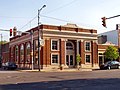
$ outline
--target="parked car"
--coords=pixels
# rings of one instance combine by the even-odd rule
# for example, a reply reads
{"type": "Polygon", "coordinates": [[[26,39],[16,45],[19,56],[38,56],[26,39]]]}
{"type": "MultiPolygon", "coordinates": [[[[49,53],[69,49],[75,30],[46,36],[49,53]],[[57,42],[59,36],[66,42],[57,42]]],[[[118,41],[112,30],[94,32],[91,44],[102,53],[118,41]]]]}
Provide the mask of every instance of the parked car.
{"type": "Polygon", "coordinates": [[[17,65],[13,62],[7,62],[2,64],[3,69],[8,70],[13,70],[17,69],[17,65]]]}
{"type": "Polygon", "coordinates": [[[101,65],[100,68],[101,69],[120,69],[120,62],[116,61],[110,61],[106,62],[106,63],[101,65]]]}

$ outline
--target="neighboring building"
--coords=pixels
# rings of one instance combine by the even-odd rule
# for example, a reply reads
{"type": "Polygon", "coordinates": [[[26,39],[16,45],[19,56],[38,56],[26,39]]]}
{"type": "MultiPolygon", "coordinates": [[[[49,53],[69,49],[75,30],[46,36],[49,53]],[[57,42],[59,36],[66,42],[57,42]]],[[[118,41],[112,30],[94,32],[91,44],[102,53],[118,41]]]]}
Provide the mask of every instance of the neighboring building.
{"type": "MultiPolygon", "coordinates": [[[[98,68],[98,58],[97,39],[97,30],[90,29],[86,29],[80,28],[76,25],[74,24],[68,24],[64,26],[45,25],[40,25],[40,32],[45,43],[43,47],[41,47],[40,54],[40,59],[41,69],[48,69],[59,68],[60,64],[61,65],[65,68],[74,68],[76,65],[76,55],[79,54],[80,54],[81,58],[81,67],[84,68],[98,68]]],[[[34,68],[38,68],[38,27],[36,27],[26,32],[30,32],[33,31],[33,56],[32,58],[31,51],[32,51],[31,39],[30,34],[23,34],[20,36],[18,36],[18,35],[12,38],[10,38],[9,47],[10,51],[9,60],[16,62],[20,68],[31,68],[32,63],[32,59],[33,57],[34,64],[34,68]]]]}
{"type": "Polygon", "coordinates": [[[102,33],[98,35],[98,57],[99,65],[105,63],[106,61],[106,60],[104,56],[105,50],[106,52],[107,47],[111,45],[114,46],[119,49],[120,47],[120,35],[119,37],[120,33],[119,35],[120,31],[120,30],[114,30],[110,31],[107,32],[103,33],[102,33]]]}
{"type": "Polygon", "coordinates": [[[108,47],[109,46],[111,46],[109,45],[116,47],[117,48],[119,47],[114,44],[107,42],[103,44],[98,44],[98,59],[99,67],[102,63],[103,64],[109,60],[106,60],[105,58],[104,52],[105,54],[105,52],[108,47]]]}
{"type": "Polygon", "coordinates": [[[2,53],[2,63],[9,61],[9,43],[6,43],[2,44],[2,51],[1,49],[2,53]]]}
{"type": "Polygon", "coordinates": [[[113,43],[113,44],[118,45],[118,30],[112,30],[112,31],[108,31],[108,32],[102,33],[98,35],[99,38],[98,39],[99,40],[98,42],[99,44],[102,44],[107,42],[110,42],[113,43]],[[100,38],[102,39],[103,42],[101,43],[100,38]],[[105,42],[105,41],[107,41],[105,42]]]}

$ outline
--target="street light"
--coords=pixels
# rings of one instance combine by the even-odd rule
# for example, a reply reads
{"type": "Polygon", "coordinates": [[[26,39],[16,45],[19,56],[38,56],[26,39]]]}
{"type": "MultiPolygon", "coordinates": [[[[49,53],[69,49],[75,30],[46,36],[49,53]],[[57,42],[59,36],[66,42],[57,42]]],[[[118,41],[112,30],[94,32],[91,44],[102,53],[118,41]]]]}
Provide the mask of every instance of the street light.
{"type": "Polygon", "coordinates": [[[41,68],[40,63],[40,45],[41,35],[41,31],[39,25],[40,23],[39,22],[40,16],[39,16],[42,9],[46,7],[46,5],[43,5],[42,8],[41,7],[38,11],[38,66],[39,72],[41,68]]]}

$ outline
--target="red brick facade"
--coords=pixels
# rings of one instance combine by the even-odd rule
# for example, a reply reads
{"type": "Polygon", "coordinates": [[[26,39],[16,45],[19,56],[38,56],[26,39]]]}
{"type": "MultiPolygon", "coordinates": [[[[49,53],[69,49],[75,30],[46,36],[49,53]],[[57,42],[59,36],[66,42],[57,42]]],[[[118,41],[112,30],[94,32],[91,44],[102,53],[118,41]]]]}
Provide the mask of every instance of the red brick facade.
{"type": "MultiPolygon", "coordinates": [[[[59,68],[60,64],[61,65],[65,68],[73,67],[73,69],[76,65],[76,55],[79,54],[80,54],[81,58],[81,64],[83,68],[85,68],[96,67],[98,64],[98,56],[97,51],[98,53],[97,38],[97,30],[87,29],[80,28],[76,27],[60,26],[46,25],[41,25],[40,28],[41,31],[42,29],[42,37],[45,43],[43,47],[41,47],[40,54],[40,59],[41,69],[55,68],[59,68]]],[[[16,36],[10,39],[9,46],[9,60],[12,61],[16,62],[20,68],[30,68],[31,70],[32,61],[32,57],[34,62],[34,68],[38,68],[38,52],[37,47],[38,47],[36,42],[38,42],[38,28],[36,27],[26,32],[30,32],[33,30],[34,34],[33,32],[33,57],[29,53],[28,43],[30,43],[30,52],[31,50],[31,38],[29,34],[23,34],[20,36],[16,36]],[[26,61],[29,56],[30,55],[30,61],[26,61]],[[15,48],[18,47],[18,49],[15,48]],[[28,57],[27,55],[28,52],[28,57]],[[23,58],[23,62],[22,60],[23,58]]]]}

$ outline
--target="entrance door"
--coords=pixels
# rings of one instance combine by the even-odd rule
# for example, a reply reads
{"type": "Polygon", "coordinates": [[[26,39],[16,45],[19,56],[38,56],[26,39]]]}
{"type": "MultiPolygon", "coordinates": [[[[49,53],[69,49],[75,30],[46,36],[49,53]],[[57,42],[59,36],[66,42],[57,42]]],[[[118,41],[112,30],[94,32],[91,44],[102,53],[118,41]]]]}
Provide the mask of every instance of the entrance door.
{"type": "Polygon", "coordinates": [[[75,65],[75,52],[74,43],[71,41],[67,41],[66,44],[66,65],[69,67],[73,68],[75,65]]]}
{"type": "Polygon", "coordinates": [[[99,56],[99,66],[103,64],[104,63],[103,56],[99,56]]]}
{"type": "Polygon", "coordinates": [[[73,67],[74,63],[74,55],[66,55],[66,65],[69,67],[73,67]]]}

